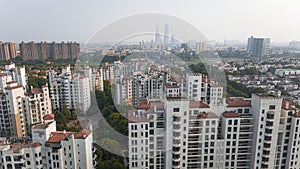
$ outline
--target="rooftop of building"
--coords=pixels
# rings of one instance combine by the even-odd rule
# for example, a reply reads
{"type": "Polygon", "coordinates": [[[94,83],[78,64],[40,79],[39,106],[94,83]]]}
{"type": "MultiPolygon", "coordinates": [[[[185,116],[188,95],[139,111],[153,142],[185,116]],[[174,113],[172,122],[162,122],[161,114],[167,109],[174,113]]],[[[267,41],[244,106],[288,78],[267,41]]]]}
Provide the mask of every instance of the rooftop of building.
{"type": "Polygon", "coordinates": [[[5,87],[6,90],[11,90],[20,88],[24,88],[23,87],[22,85],[19,85],[15,86],[10,86],[12,87],[8,86],[10,87],[5,87]]]}
{"type": "Polygon", "coordinates": [[[296,118],[300,118],[300,112],[296,112],[295,114],[294,112],[294,117],[296,118]]]}
{"type": "Polygon", "coordinates": [[[163,85],[167,88],[175,88],[179,89],[179,86],[175,85],[171,85],[167,83],[166,83],[163,85]]]}
{"type": "Polygon", "coordinates": [[[52,122],[47,122],[33,125],[32,128],[35,129],[46,129],[49,125],[53,123],[55,121],[50,121],[52,122]]]}
{"type": "Polygon", "coordinates": [[[261,98],[270,99],[280,99],[281,97],[274,94],[268,93],[253,93],[253,95],[255,95],[261,98]]]}
{"type": "Polygon", "coordinates": [[[210,108],[210,106],[202,101],[190,101],[189,104],[189,108],[210,108]]]}
{"type": "Polygon", "coordinates": [[[8,74],[0,73],[0,77],[6,76],[10,76],[8,74]]]}
{"type": "Polygon", "coordinates": [[[67,138],[72,135],[74,135],[74,138],[77,139],[85,139],[90,133],[91,135],[91,131],[87,130],[83,130],[79,132],[60,131],[58,131],[52,132],[48,140],[47,139],[47,143],[59,143],[67,138]]]}
{"type": "Polygon", "coordinates": [[[18,82],[16,81],[10,81],[5,84],[13,84],[18,82]]]}
{"type": "Polygon", "coordinates": [[[231,98],[226,98],[227,107],[251,107],[251,100],[246,100],[245,98],[239,97],[234,97],[236,98],[229,97],[231,98]]]}
{"type": "Polygon", "coordinates": [[[210,113],[203,112],[198,115],[202,118],[218,118],[218,117],[215,113],[209,112],[210,113]]]}
{"type": "Polygon", "coordinates": [[[48,114],[44,116],[43,119],[44,120],[54,120],[55,116],[55,114],[48,114]]]}
{"type": "Polygon", "coordinates": [[[288,99],[283,99],[282,102],[282,107],[280,108],[287,110],[296,110],[295,106],[294,108],[292,102],[292,101],[288,99]]]}
{"type": "Polygon", "coordinates": [[[241,116],[237,113],[232,111],[226,111],[221,114],[226,118],[238,118],[241,116]]]}
{"type": "Polygon", "coordinates": [[[41,94],[42,93],[42,89],[40,88],[32,88],[31,91],[32,94],[41,94]]]}

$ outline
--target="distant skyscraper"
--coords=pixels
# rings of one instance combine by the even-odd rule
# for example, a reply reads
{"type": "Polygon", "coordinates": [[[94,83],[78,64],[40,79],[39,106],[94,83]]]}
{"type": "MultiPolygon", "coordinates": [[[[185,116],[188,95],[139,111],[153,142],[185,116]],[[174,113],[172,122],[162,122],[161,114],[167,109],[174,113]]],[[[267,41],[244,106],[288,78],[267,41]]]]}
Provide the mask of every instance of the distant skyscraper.
{"type": "Polygon", "coordinates": [[[293,41],[289,42],[289,48],[298,49],[300,49],[300,41],[293,41]]]}
{"type": "Polygon", "coordinates": [[[155,40],[155,44],[158,45],[161,43],[161,40],[159,32],[159,28],[157,27],[156,26],[155,40]]]}
{"type": "Polygon", "coordinates": [[[247,51],[251,54],[249,55],[261,57],[263,56],[266,56],[270,54],[270,38],[254,38],[252,35],[248,40],[247,51]]]}
{"type": "Polygon", "coordinates": [[[16,58],[17,54],[17,51],[15,43],[8,42],[2,43],[0,40],[0,60],[9,60],[15,58],[16,58]]]}
{"type": "Polygon", "coordinates": [[[167,23],[164,28],[164,46],[168,46],[169,44],[169,40],[170,42],[169,37],[169,26],[167,23]]]}
{"type": "Polygon", "coordinates": [[[70,42],[66,43],[62,42],[63,43],[56,43],[54,42],[50,43],[42,42],[38,43],[32,42],[27,43],[21,42],[19,45],[20,50],[20,54],[23,60],[29,60],[50,59],[55,59],[53,60],[62,59],[71,59],[75,58],[79,55],[80,49],[79,44],[74,42],[70,42]]]}
{"type": "Polygon", "coordinates": [[[205,43],[203,42],[198,42],[200,43],[196,43],[196,53],[198,54],[203,51],[205,50],[205,43]]]}

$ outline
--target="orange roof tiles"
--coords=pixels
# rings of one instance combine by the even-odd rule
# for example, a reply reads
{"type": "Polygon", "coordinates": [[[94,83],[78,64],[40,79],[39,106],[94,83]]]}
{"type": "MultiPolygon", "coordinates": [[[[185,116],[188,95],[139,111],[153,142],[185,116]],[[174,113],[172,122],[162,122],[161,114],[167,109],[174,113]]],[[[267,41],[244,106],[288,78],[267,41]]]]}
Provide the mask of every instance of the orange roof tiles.
{"type": "Polygon", "coordinates": [[[251,100],[246,100],[243,98],[226,98],[226,101],[228,105],[226,106],[229,107],[251,107],[251,100]]]}
{"type": "Polygon", "coordinates": [[[44,120],[53,120],[55,118],[55,114],[48,114],[44,116],[43,119],[44,120]]]}
{"type": "Polygon", "coordinates": [[[23,88],[23,86],[21,85],[16,85],[18,86],[7,87],[4,89],[11,90],[19,88],[23,88]]]}
{"type": "Polygon", "coordinates": [[[218,118],[218,116],[217,115],[213,113],[208,113],[204,112],[199,115],[199,116],[203,118],[218,118]]]}
{"type": "Polygon", "coordinates": [[[6,76],[10,76],[7,74],[0,73],[0,77],[6,76]]]}
{"type": "Polygon", "coordinates": [[[74,133],[74,138],[77,139],[84,139],[92,132],[89,130],[83,130],[79,132],[78,131],[75,135],[74,133]]]}
{"type": "Polygon", "coordinates": [[[32,147],[34,147],[34,148],[42,146],[42,144],[38,142],[37,142],[33,144],[32,143],[32,147]]]}
{"type": "Polygon", "coordinates": [[[137,106],[137,109],[143,110],[147,110],[150,109],[151,105],[152,104],[139,104],[141,105],[137,106]]]}
{"type": "Polygon", "coordinates": [[[150,120],[145,117],[137,117],[131,116],[129,117],[128,118],[128,122],[132,123],[143,122],[149,122],[150,120]]]}
{"type": "Polygon", "coordinates": [[[7,82],[7,84],[9,84],[18,83],[15,81],[11,81],[7,82]]]}
{"type": "Polygon", "coordinates": [[[35,94],[39,94],[42,93],[42,89],[38,88],[32,88],[31,91],[31,93],[35,94]]]}
{"type": "Polygon", "coordinates": [[[300,112],[296,112],[294,115],[295,118],[300,118],[300,112]]]}
{"type": "Polygon", "coordinates": [[[241,116],[237,113],[235,112],[231,112],[227,111],[225,112],[223,112],[223,116],[226,118],[238,118],[241,116]]]}
{"type": "Polygon", "coordinates": [[[82,130],[84,131],[76,132],[60,131],[52,132],[50,137],[47,141],[47,143],[58,143],[70,136],[73,135],[74,135],[75,140],[76,139],[83,139],[91,133],[90,131],[82,130]]]}
{"type": "Polygon", "coordinates": [[[207,104],[201,101],[190,101],[189,104],[189,108],[209,108],[211,107],[207,104]]]}
{"type": "Polygon", "coordinates": [[[294,107],[292,107],[291,101],[287,99],[283,99],[282,102],[282,109],[289,110],[296,110],[296,108],[294,107]]]}
{"type": "Polygon", "coordinates": [[[179,88],[179,86],[173,85],[171,85],[166,83],[164,84],[166,88],[179,88]]]}

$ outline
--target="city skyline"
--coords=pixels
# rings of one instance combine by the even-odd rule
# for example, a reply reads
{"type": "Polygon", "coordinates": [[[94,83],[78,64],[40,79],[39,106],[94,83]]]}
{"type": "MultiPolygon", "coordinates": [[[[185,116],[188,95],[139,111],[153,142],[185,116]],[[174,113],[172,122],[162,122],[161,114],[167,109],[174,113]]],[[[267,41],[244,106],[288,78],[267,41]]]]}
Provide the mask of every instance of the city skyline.
{"type": "Polygon", "coordinates": [[[204,34],[209,40],[224,41],[224,39],[245,41],[251,35],[258,37],[268,37],[272,38],[273,42],[288,42],[294,40],[300,40],[300,36],[296,33],[300,26],[295,20],[300,17],[300,14],[296,12],[300,2],[292,0],[286,1],[272,0],[267,0],[262,2],[257,0],[253,1],[241,1],[231,0],[226,2],[220,1],[209,2],[197,1],[190,1],[190,3],[174,2],[167,1],[161,2],[142,2],[134,1],[130,3],[112,1],[106,3],[95,1],[85,3],[78,1],[66,2],[56,1],[46,2],[32,1],[28,2],[6,1],[2,2],[2,12],[8,14],[0,19],[3,26],[0,35],[2,41],[12,41],[16,42],[33,40],[36,41],[44,40],[49,41],[63,41],[74,40],[84,42],[98,30],[111,22],[127,16],[143,13],[161,13],[166,14],[180,18],[192,24],[204,34]],[[127,10],[113,10],[113,9],[123,8],[127,10]],[[22,17],[19,16],[22,12],[22,17]]]}

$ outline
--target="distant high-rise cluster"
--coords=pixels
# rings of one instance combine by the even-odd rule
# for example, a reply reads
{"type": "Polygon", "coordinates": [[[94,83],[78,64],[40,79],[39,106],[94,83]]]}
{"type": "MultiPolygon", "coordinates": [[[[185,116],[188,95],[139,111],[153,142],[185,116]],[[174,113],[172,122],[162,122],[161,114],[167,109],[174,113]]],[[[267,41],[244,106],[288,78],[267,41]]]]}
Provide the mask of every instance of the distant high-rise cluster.
{"type": "Polygon", "coordinates": [[[289,48],[298,49],[300,49],[300,41],[293,41],[289,42],[289,48]]]}
{"type": "Polygon", "coordinates": [[[196,43],[196,50],[195,50],[197,54],[198,54],[203,51],[205,51],[205,43],[203,42],[198,42],[200,43],[196,43]]]}
{"type": "Polygon", "coordinates": [[[264,56],[268,56],[270,53],[270,38],[256,38],[252,36],[248,39],[247,51],[251,54],[249,55],[254,56],[260,57],[264,56]]]}
{"type": "Polygon", "coordinates": [[[34,60],[51,59],[55,60],[60,59],[73,59],[79,56],[80,48],[80,47],[79,43],[73,42],[63,43],[65,42],[59,43],[51,42],[53,43],[42,42],[38,43],[32,42],[27,43],[21,42],[19,45],[20,55],[24,61],[29,60],[34,60]]]}
{"type": "Polygon", "coordinates": [[[0,60],[9,60],[17,57],[17,51],[16,44],[11,42],[6,42],[4,43],[0,41],[0,60]]]}
{"type": "Polygon", "coordinates": [[[5,70],[0,72],[0,135],[15,138],[20,138],[25,137],[31,134],[31,125],[38,123],[43,122],[43,116],[47,115],[52,113],[51,104],[48,87],[44,86],[40,88],[31,88],[29,93],[27,93],[25,88],[27,84],[26,80],[26,76],[25,67],[15,67],[14,62],[9,65],[5,65],[5,70]]]}

